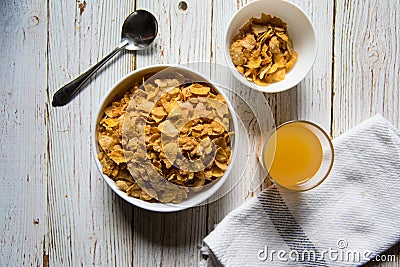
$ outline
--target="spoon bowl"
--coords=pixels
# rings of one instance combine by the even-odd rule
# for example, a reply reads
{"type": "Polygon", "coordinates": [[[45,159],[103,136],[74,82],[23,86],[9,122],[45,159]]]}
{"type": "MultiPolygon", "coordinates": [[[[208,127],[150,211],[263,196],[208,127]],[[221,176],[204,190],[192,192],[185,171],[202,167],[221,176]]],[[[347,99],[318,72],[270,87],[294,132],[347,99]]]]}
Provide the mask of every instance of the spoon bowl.
{"type": "Polygon", "coordinates": [[[156,37],[158,30],[158,24],[156,18],[152,14],[145,10],[136,10],[127,17],[122,26],[121,43],[127,42],[127,45],[123,47],[128,50],[142,50],[146,48],[153,42],[156,37]]]}

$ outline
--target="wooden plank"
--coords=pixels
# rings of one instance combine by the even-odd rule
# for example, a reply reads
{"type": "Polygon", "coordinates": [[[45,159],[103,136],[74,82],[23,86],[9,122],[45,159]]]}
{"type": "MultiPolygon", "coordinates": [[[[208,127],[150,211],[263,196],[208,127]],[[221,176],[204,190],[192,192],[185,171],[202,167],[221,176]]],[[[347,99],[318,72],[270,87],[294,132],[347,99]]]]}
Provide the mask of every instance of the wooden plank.
{"type": "Polygon", "coordinates": [[[313,121],[322,127],[326,132],[330,133],[331,121],[332,65],[331,59],[332,53],[332,47],[333,19],[326,18],[333,18],[333,1],[306,1],[294,0],[293,2],[303,9],[305,13],[309,16],[315,28],[317,39],[317,54],[315,62],[312,69],[302,82],[293,89],[277,94],[271,94],[267,96],[274,111],[277,125],[290,120],[303,119],[313,121]]]}
{"type": "MultiPolygon", "coordinates": [[[[211,31],[212,31],[211,46],[212,55],[211,62],[217,64],[211,66],[214,75],[213,80],[220,84],[227,86],[233,91],[236,91],[238,87],[245,90],[248,89],[240,84],[229,71],[224,54],[225,54],[225,32],[230,20],[234,14],[242,4],[237,1],[213,1],[213,9],[211,31]],[[227,69],[223,71],[220,69],[227,69]],[[220,14],[224,14],[222,17],[220,14]]],[[[232,176],[244,175],[238,184],[227,194],[222,198],[208,205],[208,219],[207,234],[213,230],[215,225],[221,221],[229,212],[240,205],[248,198],[252,196],[248,182],[252,179],[253,175],[260,175],[255,153],[244,160],[248,160],[245,170],[234,168],[232,172],[232,176]]],[[[250,134],[249,138],[250,146],[253,147],[257,146],[261,136],[254,136],[254,134],[259,133],[254,127],[253,115],[248,121],[242,114],[242,121],[246,130],[238,134],[250,134]]],[[[242,92],[235,97],[240,99],[240,96],[246,96],[247,104],[253,106],[256,101],[255,97],[263,97],[263,94],[252,94],[249,92],[242,92]]],[[[238,147],[243,148],[247,148],[247,138],[242,137],[239,141],[240,143],[238,147]]],[[[241,116],[242,112],[235,107],[238,115],[241,116]]],[[[232,103],[238,101],[234,97],[232,103]]],[[[264,112],[264,110],[256,110],[256,112],[264,112]]],[[[249,151],[240,151],[240,153],[246,153],[249,151]]]]}
{"type": "Polygon", "coordinates": [[[43,264],[43,252],[46,216],[46,189],[47,157],[46,148],[47,142],[46,127],[46,53],[46,2],[33,0],[12,2],[8,1],[0,1],[0,48],[2,52],[2,58],[0,68],[0,78],[2,82],[0,92],[0,146],[0,223],[1,227],[0,238],[0,266],[38,266],[43,264]]]}
{"type": "MultiPolygon", "coordinates": [[[[380,113],[400,129],[400,96],[399,92],[400,76],[400,56],[399,52],[400,42],[398,37],[400,32],[400,15],[398,11],[400,7],[399,1],[392,0],[379,3],[371,1],[367,3],[358,1],[336,1],[336,11],[334,45],[334,88],[332,128],[334,136],[338,136],[374,114],[380,113]]],[[[389,255],[397,255],[396,262],[376,263],[371,262],[366,266],[399,266],[400,245],[396,244],[384,254],[389,255]]]]}
{"type": "Polygon", "coordinates": [[[400,5],[398,1],[393,0],[382,3],[371,2],[367,5],[358,1],[346,2],[337,1],[336,18],[334,87],[335,87],[333,126],[335,137],[376,113],[380,113],[390,120],[395,126],[400,127],[400,96],[398,87],[400,83],[400,57],[399,50],[400,42],[398,37],[400,17],[399,10],[400,5]]]}
{"type": "MultiPolygon", "coordinates": [[[[131,263],[131,254],[132,248],[130,239],[131,229],[130,223],[131,217],[130,207],[115,195],[102,179],[94,163],[90,140],[93,133],[91,124],[99,104],[105,93],[113,84],[131,69],[131,58],[128,53],[123,53],[103,68],[100,72],[70,104],[64,107],[49,109],[50,131],[50,172],[48,182],[48,236],[47,249],[51,266],[77,266],[104,265],[127,266],[131,263]]],[[[132,1],[88,1],[85,9],[80,10],[79,5],[85,3],[77,1],[49,1],[49,98],[59,88],[110,52],[120,42],[120,29],[125,18],[134,8],[132,1]]]]}
{"type": "MultiPolygon", "coordinates": [[[[172,214],[161,214],[147,211],[137,208],[133,208],[134,246],[134,266],[196,266],[200,258],[198,247],[207,231],[207,207],[202,206],[172,214]]],[[[172,64],[199,61],[210,61],[210,51],[212,0],[205,1],[187,0],[187,10],[179,9],[179,1],[156,1],[136,0],[137,8],[147,9],[157,17],[159,24],[159,33],[154,45],[146,50],[137,52],[136,63],[138,69],[152,64],[172,64]]]]}
{"type": "MultiPolygon", "coordinates": [[[[312,1],[307,2],[301,1],[293,1],[297,4],[310,16],[315,26],[316,33],[319,38],[318,53],[316,61],[312,70],[302,82],[294,88],[285,92],[265,95],[269,103],[277,125],[290,120],[299,119],[305,119],[313,121],[319,124],[329,133],[330,129],[331,113],[331,87],[332,83],[331,76],[332,33],[333,25],[332,20],[326,20],[327,16],[332,16],[333,12],[333,1],[316,2],[312,1]]],[[[220,25],[228,25],[230,18],[242,5],[247,4],[247,1],[241,1],[237,2],[231,1],[229,5],[226,1],[214,1],[212,33],[212,49],[213,61],[225,64],[224,52],[225,28],[220,25]],[[225,16],[219,16],[222,12],[225,16]]],[[[210,230],[234,208],[238,206],[246,200],[249,196],[248,187],[241,185],[236,188],[222,200],[209,206],[209,219],[208,224],[210,230]]],[[[260,136],[255,136],[256,143],[261,143],[260,136]]],[[[232,83],[228,76],[225,83],[232,83]]],[[[255,154],[250,160],[255,161],[257,156],[255,154]]],[[[248,170],[248,175],[256,170],[248,170]]],[[[267,112],[264,110],[258,110],[257,112],[267,112]]]]}

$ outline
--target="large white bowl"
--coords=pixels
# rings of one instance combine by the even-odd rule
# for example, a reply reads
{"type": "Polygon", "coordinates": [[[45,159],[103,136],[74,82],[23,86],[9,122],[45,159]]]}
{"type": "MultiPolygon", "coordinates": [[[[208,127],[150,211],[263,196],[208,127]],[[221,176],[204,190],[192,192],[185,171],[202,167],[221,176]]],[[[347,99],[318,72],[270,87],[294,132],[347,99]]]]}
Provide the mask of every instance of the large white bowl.
{"type": "Polygon", "coordinates": [[[242,83],[247,86],[263,92],[272,93],[280,92],[291,88],[297,85],[307,74],[311,69],[315,60],[317,51],[317,46],[315,30],[311,21],[301,8],[294,4],[285,0],[260,0],[251,2],[238,10],[231,20],[226,31],[225,48],[225,56],[227,63],[231,69],[234,76],[242,83]],[[298,59],[295,65],[286,75],[284,80],[270,84],[266,86],[259,86],[247,80],[235,67],[230,56],[230,45],[233,38],[239,31],[252,17],[259,18],[264,13],[281,18],[287,25],[289,36],[292,39],[294,48],[298,53],[298,59]]]}
{"type": "Polygon", "coordinates": [[[164,65],[154,65],[131,72],[118,81],[109,91],[102,101],[94,119],[93,124],[92,144],[95,161],[101,175],[114,192],[131,204],[148,210],[160,212],[170,212],[177,211],[193,207],[205,201],[210,197],[221,187],[228,177],[235,161],[237,152],[238,130],[238,122],[233,108],[229,100],[223,92],[215,85],[199,73],[191,69],[182,66],[164,65]],[[232,160],[227,169],[222,177],[211,185],[206,187],[201,191],[193,194],[188,199],[184,199],[181,204],[151,203],[129,196],[124,192],[118,189],[114,181],[109,177],[102,173],[102,166],[98,159],[97,155],[100,152],[97,140],[97,126],[103,115],[105,108],[111,104],[116,99],[121,98],[128,89],[136,82],[140,82],[143,76],[150,73],[157,73],[169,67],[173,67],[178,69],[180,73],[185,74],[185,73],[199,81],[207,82],[215,88],[226,100],[230,112],[232,116],[232,122],[235,134],[231,141],[232,143],[232,160]]]}

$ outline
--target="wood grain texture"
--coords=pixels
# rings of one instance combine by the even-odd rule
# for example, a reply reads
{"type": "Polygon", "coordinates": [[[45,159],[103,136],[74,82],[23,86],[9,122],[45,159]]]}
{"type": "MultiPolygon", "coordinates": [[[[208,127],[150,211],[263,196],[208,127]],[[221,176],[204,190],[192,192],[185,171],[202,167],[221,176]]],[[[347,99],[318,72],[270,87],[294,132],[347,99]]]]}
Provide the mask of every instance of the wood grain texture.
{"type": "MultiPolygon", "coordinates": [[[[101,177],[94,163],[91,146],[92,122],[101,99],[113,84],[131,70],[154,64],[182,64],[199,61],[224,64],[224,32],[230,17],[248,0],[187,0],[187,10],[179,9],[179,0],[130,0],[114,1],[88,0],[82,14],[79,6],[83,1],[52,1],[22,0],[18,1],[0,1],[0,46],[3,59],[0,65],[1,124],[0,133],[0,266],[197,266],[202,259],[198,246],[202,246],[202,240],[224,216],[251,196],[247,188],[239,185],[227,196],[209,205],[169,214],[149,212],[129,205],[111,191],[101,177]],[[110,52],[119,42],[121,25],[126,16],[136,8],[143,8],[152,12],[159,20],[159,34],[153,47],[136,53],[123,52],[101,70],[70,105],[57,109],[49,106],[53,92],[110,52]]],[[[273,111],[277,124],[294,119],[312,120],[336,137],[375,113],[381,113],[396,126],[400,128],[400,48],[400,2],[395,0],[381,2],[350,0],[313,1],[309,0],[293,0],[312,18],[318,38],[318,54],[313,69],[297,87],[282,93],[265,95],[273,111]]],[[[384,254],[397,254],[396,262],[369,263],[368,266],[399,266],[400,245],[398,243],[384,254]]],[[[232,77],[227,76],[225,82],[230,83],[232,77]]]]}
{"type": "Polygon", "coordinates": [[[337,1],[336,18],[335,50],[334,91],[335,95],[333,103],[334,116],[333,121],[334,136],[337,136],[374,114],[380,113],[390,120],[395,126],[400,127],[400,96],[399,92],[400,78],[400,55],[399,51],[400,41],[399,37],[400,29],[400,6],[399,1],[386,1],[382,3],[371,2],[367,5],[359,1],[337,1]]]}
{"type": "MultiPolygon", "coordinates": [[[[49,108],[49,138],[50,170],[48,182],[48,214],[47,218],[48,234],[46,250],[49,255],[50,266],[80,266],[101,265],[128,266],[131,262],[131,254],[132,248],[129,234],[131,214],[126,204],[110,191],[99,174],[94,162],[91,148],[92,122],[100,101],[111,86],[131,69],[131,59],[128,53],[122,53],[104,67],[74,100],[69,105],[59,108],[49,108]]],[[[87,1],[87,5],[81,15],[78,1],[49,1],[49,35],[48,60],[49,71],[48,80],[49,94],[50,98],[56,90],[109,53],[120,41],[120,31],[124,18],[136,8],[131,1],[87,1]]]]}
{"type": "Polygon", "coordinates": [[[16,2],[6,1],[0,1],[0,47],[2,54],[0,69],[1,88],[0,93],[0,186],[0,266],[26,266],[30,265],[39,266],[43,264],[43,251],[46,219],[47,155],[46,151],[47,139],[46,96],[46,13],[46,2],[33,0],[16,2]]]}
{"type": "MultiPolygon", "coordinates": [[[[357,124],[374,115],[380,113],[394,125],[400,128],[400,96],[399,92],[400,80],[400,56],[399,52],[400,42],[399,36],[400,30],[400,6],[399,1],[387,1],[380,3],[372,1],[365,2],[361,1],[336,1],[336,8],[334,47],[334,79],[333,87],[334,91],[332,124],[333,136],[337,136],[350,129],[357,124]]],[[[392,262],[381,263],[372,261],[368,266],[399,266],[400,245],[397,244],[383,254],[390,255],[396,255],[396,263],[392,262]]]]}

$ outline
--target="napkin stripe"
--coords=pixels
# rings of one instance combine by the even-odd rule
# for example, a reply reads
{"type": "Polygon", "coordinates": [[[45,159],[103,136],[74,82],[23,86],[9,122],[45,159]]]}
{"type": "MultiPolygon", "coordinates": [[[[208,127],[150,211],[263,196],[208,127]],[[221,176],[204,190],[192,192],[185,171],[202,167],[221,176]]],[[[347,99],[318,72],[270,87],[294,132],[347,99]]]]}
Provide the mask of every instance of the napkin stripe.
{"type": "Polygon", "coordinates": [[[275,228],[291,250],[295,250],[301,255],[305,255],[305,252],[314,252],[304,259],[306,260],[301,262],[307,266],[327,266],[326,262],[320,257],[321,253],[316,248],[312,241],[308,238],[301,227],[292,214],[276,187],[273,186],[268,188],[257,196],[257,198],[268,215],[275,228]]]}

